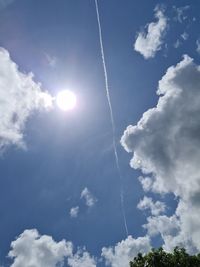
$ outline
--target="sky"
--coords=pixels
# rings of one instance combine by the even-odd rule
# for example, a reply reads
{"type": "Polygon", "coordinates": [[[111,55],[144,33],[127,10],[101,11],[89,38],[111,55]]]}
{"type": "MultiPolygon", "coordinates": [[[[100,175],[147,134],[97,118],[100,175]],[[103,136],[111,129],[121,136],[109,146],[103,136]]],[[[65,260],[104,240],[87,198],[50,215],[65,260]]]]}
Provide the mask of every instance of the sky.
{"type": "Polygon", "coordinates": [[[200,175],[199,170],[200,118],[200,56],[199,11],[200,5],[198,1],[175,0],[163,1],[97,0],[100,22],[98,26],[97,12],[94,0],[0,0],[0,205],[0,267],[54,267],[58,266],[71,267],[126,267],[138,252],[146,253],[153,247],[163,246],[165,250],[170,251],[177,245],[186,248],[189,253],[197,253],[200,249],[200,175]],[[74,109],[66,111],[61,110],[56,104],[56,95],[63,90],[70,90],[76,95],[77,103],[74,109]],[[103,52],[100,45],[99,25],[102,33],[103,52]],[[113,134],[110,111],[113,115],[115,130],[113,134]],[[102,58],[102,51],[106,66],[104,70],[102,58]],[[108,80],[108,87],[106,87],[105,70],[108,80]],[[108,92],[111,102],[111,111],[109,105],[108,92]]]}

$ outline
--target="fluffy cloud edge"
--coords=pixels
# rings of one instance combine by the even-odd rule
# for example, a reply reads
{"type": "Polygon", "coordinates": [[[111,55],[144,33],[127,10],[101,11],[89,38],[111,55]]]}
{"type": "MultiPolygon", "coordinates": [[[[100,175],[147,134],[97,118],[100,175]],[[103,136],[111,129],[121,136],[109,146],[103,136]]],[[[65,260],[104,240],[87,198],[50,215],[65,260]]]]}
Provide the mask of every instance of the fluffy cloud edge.
{"type": "Polygon", "coordinates": [[[102,256],[105,260],[107,266],[115,267],[128,266],[129,266],[129,262],[139,253],[147,253],[151,248],[150,238],[147,236],[143,237],[133,238],[132,236],[128,236],[126,239],[119,242],[114,246],[102,248],[102,256]]]}
{"type": "Polygon", "coordinates": [[[145,227],[149,236],[157,234],[153,226],[155,225],[160,227],[158,232],[162,236],[165,248],[169,250],[178,245],[186,247],[188,251],[194,252],[200,249],[200,234],[199,227],[200,221],[197,215],[200,211],[200,202],[199,198],[200,186],[200,182],[199,163],[200,153],[198,149],[200,141],[199,135],[200,123],[199,115],[200,109],[199,102],[200,104],[200,66],[194,63],[193,59],[186,55],[177,65],[169,67],[166,73],[159,82],[157,93],[159,97],[156,107],[152,108],[145,112],[136,125],[132,126],[128,126],[121,139],[121,143],[127,151],[133,153],[133,157],[131,161],[131,166],[135,169],[141,170],[145,177],[139,177],[145,191],[150,191],[162,194],[173,193],[177,200],[177,207],[174,215],[162,217],[158,214],[156,216],[147,218],[147,223],[145,227]],[[169,232],[171,221],[173,221],[173,231],[169,232]],[[165,224],[161,223],[165,218],[165,224]]]}
{"type": "Polygon", "coordinates": [[[23,132],[27,121],[34,111],[38,110],[51,108],[53,99],[51,95],[41,89],[41,84],[37,83],[33,80],[34,77],[32,73],[25,74],[20,71],[16,63],[12,60],[8,51],[4,48],[0,48],[0,113],[2,114],[0,120],[0,151],[2,151],[11,145],[19,146],[20,147],[24,147],[25,145],[23,138],[23,132]]]}
{"type": "Polygon", "coordinates": [[[40,267],[52,267],[59,266],[63,267],[66,261],[70,267],[76,267],[80,266],[85,267],[96,267],[96,259],[89,254],[85,249],[86,248],[81,249],[79,248],[77,252],[73,254],[73,243],[70,241],[62,240],[58,242],[54,240],[51,236],[47,235],[40,235],[36,228],[26,230],[16,238],[16,240],[11,242],[11,249],[8,254],[8,257],[13,260],[11,267],[23,267],[21,266],[31,267],[35,266],[40,267]]]}
{"type": "Polygon", "coordinates": [[[135,51],[139,52],[145,59],[149,59],[155,57],[156,52],[160,50],[163,43],[163,38],[167,28],[167,20],[166,16],[165,16],[162,8],[156,6],[155,11],[155,17],[157,20],[157,22],[152,22],[146,25],[147,30],[146,31],[139,32],[137,36],[135,41],[134,46],[135,51]]]}

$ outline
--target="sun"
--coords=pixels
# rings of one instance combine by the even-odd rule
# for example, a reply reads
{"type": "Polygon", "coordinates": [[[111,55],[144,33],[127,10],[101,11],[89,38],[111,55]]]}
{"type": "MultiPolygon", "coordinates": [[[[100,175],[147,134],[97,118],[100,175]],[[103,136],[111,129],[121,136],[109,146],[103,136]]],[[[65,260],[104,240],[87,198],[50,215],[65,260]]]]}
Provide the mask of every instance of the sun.
{"type": "Polygon", "coordinates": [[[77,101],[76,96],[72,91],[68,90],[63,90],[59,92],[58,93],[56,97],[56,101],[57,105],[61,110],[66,111],[71,110],[75,108],[76,104],[77,101]]]}

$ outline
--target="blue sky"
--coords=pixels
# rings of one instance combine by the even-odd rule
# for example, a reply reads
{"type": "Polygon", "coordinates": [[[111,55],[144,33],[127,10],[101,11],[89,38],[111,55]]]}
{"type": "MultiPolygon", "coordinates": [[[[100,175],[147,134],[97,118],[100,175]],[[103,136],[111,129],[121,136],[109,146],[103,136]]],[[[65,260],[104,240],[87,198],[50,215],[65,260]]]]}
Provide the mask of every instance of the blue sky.
{"type": "Polygon", "coordinates": [[[197,226],[199,221],[196,216],[200,209],[199,194],[200,190],[199,155],[198,151],[200,122],[198,117],[200,96],[199,87],[200,83],[199,62],[200,49],[199,14],[200,3],[196,1],[122,1],[116,0],[98,1],[109,87],[116,129],[116,141],[122,178],[120,182],[115,160],[112,143],[112,130],[106,93],[99,38],[95,1],[90,0],[42,0],[0,0],[0,120],[0,166],[1,170],[0,187],[0,263],[3,267],[7,266],[16,267],[51,266],[92,267],[98,266],[125,267],[138,252],[147,252],[151,246],[163,246],[167,251],[178,245],[186,247],[190,253],[199,251],[200,232],[197,226]],[[64,112],[57,107],[54,100],[48,108],[45,101],[54,99],[58,92],[65,89],[73,91],[77,97],[77,105],[72,111],[64,112]],[[127,238],[124,226],[119,193],[124,189],[124,207],[129,233],[127,238]],[[188,210],[192,213],[189,219],[188,210]]]}

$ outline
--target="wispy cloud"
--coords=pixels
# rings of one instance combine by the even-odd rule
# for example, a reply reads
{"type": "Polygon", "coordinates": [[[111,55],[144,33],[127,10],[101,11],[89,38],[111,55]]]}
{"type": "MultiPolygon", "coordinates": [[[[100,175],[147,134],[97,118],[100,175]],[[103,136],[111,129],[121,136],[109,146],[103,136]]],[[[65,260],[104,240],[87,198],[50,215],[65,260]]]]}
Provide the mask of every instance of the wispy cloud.
{"type": "Polygon", "coordinates": [[[196,50],[199,55],[200,53],[200,40],[197,40],[196,43],[196,50]]]}
{"type": "Polygon", "coordinates": [[[167,27],[167,19],[162,9],[158,7],[156,7],[155,12],[155,17],[157,20],[157,22],[152,22],[147,25],[146,24],[147,31],[143,31],[138,33],[134,46],[135,51],[136,51],[143,55],[145,59],[153,58],[155,56],[156,52],[160,50],[163,42],[163,38],[167,27]]]}
{"type": "Polygon", "coordinates": [[[28,118],[34,110],[44,108],[50,107],[52,104],[52,97],[46,92],[42,92],[40,84],[34,82],[32,73],[26,74],[19,71],[18,66],[14,63],[10,57],[9,53],[4,49],[0,47],[0,115],[0,151],[7,146],[12,144],[20,146],[24,146],[23,137],[23,131],[26,122],[28,118]]]}
{"type": "Polygon", "coordinates": [[[52,56],[47,53],[45,53],[45,56],[47,64],[52,68],[54,68],[55,67],[57,62],[57,58],[54,56],[52,56]]]}
{"type": "Polygon", "coordinates": [[[70,210],[70,216],[73,218],[77,218],[78,216],[79,210],[79,206],[75,206],[77,207],[72,207],[70,210]]]}
{"type": "Polygon", "coordinates": [[[188,5],[180,7],[173,6],[173,10],[175,11],[175,15],[174,20],[180,23],[182,23],[189,17],[186,15],[186,11],[190,9],[190,6],[188,5]]]}
{"type": "Polygon", "coordinates": [[[185,31],[179,36],[182,38],[178,38],[174,44],[174,48],[179,48],[183,43],[183,41],[187,41],[189,37],[189,34],[185,31]]]}
{"type": "Polygon", "coordinates": [[[182,44],[180,40],[178,38],[174,44],[174,48],[176,48],[180,47],[181,43],[182,44]]]}
{"type": "Polygon", "coordinates": [[[87,206],[89,207],[93,207],[97,201],[96,197],[94,196],[93,195],[86,186],[81,193],[81,198],[85,200],[87,206]]]}
{"type": "Polygon", "coordinates": [[[189,38],[189,34],[187,32],[183,32],[183,34],[181,34],[182,39],[185,41],[189,38]]]}

